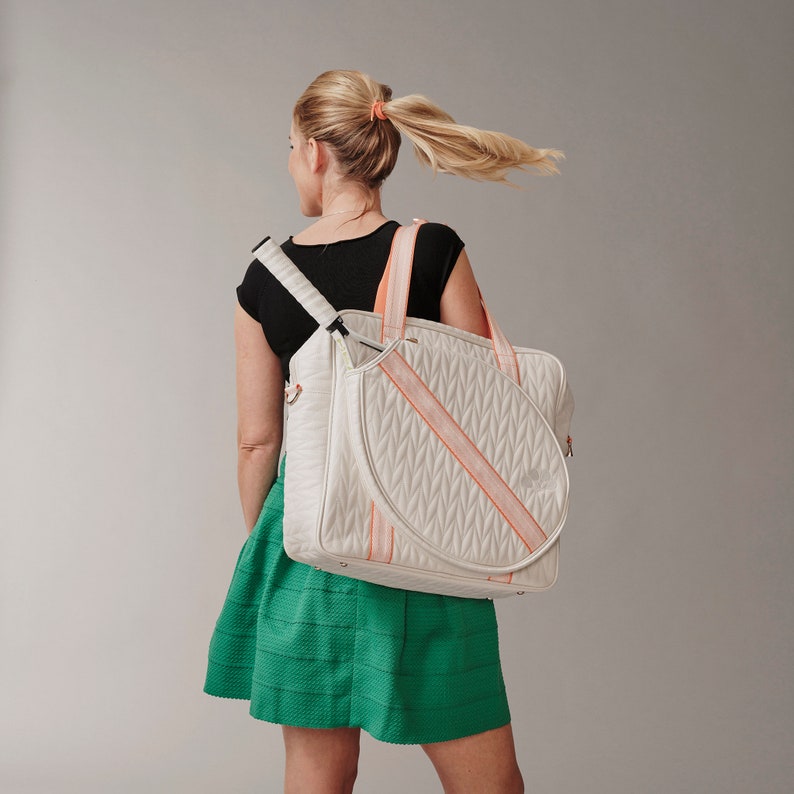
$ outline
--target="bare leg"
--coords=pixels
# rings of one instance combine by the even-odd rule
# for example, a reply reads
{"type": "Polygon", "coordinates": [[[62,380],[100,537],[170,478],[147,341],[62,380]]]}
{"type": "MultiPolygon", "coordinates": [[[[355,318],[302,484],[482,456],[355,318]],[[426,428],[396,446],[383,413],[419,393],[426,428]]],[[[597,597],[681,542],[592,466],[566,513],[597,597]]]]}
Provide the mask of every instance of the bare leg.
{"type": "Polygon", "coordinates": [[[446,794],[524,794],[523,780],[517,763],[511,725],[497,729],[451,741],[423,745],[424,750],[436,769],[446,794]]]}
{"type": "Polygon", "coordinates": [[[351,794],[356,777],[360,743],[360,728],[314,729],[282,726],[286,752],[285,777],[285,794],[351,794]]]}

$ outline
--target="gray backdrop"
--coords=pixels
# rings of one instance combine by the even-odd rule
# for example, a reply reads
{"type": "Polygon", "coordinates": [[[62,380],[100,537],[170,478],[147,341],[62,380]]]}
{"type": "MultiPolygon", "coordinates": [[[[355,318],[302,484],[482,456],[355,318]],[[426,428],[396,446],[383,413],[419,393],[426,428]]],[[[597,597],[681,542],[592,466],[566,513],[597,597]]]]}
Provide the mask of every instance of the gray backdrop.
{"type": "MultiPolygon", "coordinates": [[[[383,195],[388,215],[445,220],[462,234],[488,302],[514,342],[553,350],[567,363],[577,399],[572,510],[564,539],[560,581],[550,593],[499,603],[502,649],[521,763],[532,792],[787,792],[792,790],[792,330],[792,4],[783,0],[539,0],[348,2],[20,0],[2,3],[0,390],[0,627],[1,631],[0,788],[5,792],[278,792],[283,762],[279,728],[250,719],[245,702],[212,699],[201,692],[208,641],[245,533],[236,495],[232,309],[251,246],[268,232],[281,240],[303,224],[286,167],[290,107],[307,82],[326,68],[360,68],[393,85],[396,95],[423,91],[465,123],[502,130],[568,153],[561,178],[520,178],[524,191],[429,175],[405,152],[383,195]]],[[[365,740],[359,789],[364,792],[438,791],[422,751],[365,740]]]]}

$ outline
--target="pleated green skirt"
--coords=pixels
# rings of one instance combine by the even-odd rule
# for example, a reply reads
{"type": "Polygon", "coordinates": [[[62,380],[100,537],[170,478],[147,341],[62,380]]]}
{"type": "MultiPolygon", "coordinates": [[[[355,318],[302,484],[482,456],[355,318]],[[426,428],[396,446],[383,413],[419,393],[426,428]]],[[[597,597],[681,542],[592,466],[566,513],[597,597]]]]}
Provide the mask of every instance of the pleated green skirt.
{"type": "Polygon", "coordinates": [[[279,476],[269,492],[257,524],[239,554],[231,584],[210,643],[205,692],[215,696],[250,700],[250,714],[255,718],[279,724],[314,728],[361,727],[378,740],[406,745],[451,740],[502,726],[510,721],[499,656],[496,618],[492,601],[434,595],[384,587],[316,570],[285,556],[282,540],[284,462],[279,476]]]}

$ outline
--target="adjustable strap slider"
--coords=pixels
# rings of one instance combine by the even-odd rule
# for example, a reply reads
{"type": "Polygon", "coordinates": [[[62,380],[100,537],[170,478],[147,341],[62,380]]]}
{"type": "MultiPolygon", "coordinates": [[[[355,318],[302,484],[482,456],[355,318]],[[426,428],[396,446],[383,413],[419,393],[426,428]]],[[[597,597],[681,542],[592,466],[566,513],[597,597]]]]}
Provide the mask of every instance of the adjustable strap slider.
{"type": "Polygon", "coordinates": [[[346,328],[342,319],[339,315],[331,324],[329,324],[326,328],[327,331],[332,334],[337,330],[343,337],[348,335],[349,333],[348,329],[346,328]]]}

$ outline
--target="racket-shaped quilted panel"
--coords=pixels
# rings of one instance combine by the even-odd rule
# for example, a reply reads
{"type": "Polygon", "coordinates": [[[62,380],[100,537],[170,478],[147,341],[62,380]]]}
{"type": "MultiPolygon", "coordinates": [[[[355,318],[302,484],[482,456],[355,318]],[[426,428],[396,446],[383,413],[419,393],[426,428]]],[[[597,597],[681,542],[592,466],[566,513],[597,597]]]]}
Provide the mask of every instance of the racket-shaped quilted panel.
{"type": "Polygon", "coordinates": [[[452,349],[442,350],[425,342],[400,342],[364,367],[346,374],[351,445],[368,491],[395,528],[395,535],[454,565],[489,575],[501,575],[522,568],[547,550],[557,538],[567,511],[568,479],[566,465],[549,425],[526,392],[492,365],[452,349]],[[416,378],[404,381],[394,374],[409,368],[416,378]],[[404,398],[394,400],[395,388],[404,398]],[[473,478],[481,486],[471,487],[473,478]]]}

